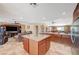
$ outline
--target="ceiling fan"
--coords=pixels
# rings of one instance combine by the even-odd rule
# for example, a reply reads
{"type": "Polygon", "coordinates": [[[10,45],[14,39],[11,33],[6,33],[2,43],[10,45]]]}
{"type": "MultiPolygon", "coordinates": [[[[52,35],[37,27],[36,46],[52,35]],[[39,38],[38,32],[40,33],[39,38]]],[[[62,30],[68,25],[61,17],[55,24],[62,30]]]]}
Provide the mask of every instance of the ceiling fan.
{"type": "Polygon", "coordinates": [[[30,5],[37,5],[37,3],[30,3],[30,5]]]}
{"type": "Polygon", "coordinates": [[[31,6],[34,7],[38,6],[38,4],[36,3],[30,3],[31,6]]]}

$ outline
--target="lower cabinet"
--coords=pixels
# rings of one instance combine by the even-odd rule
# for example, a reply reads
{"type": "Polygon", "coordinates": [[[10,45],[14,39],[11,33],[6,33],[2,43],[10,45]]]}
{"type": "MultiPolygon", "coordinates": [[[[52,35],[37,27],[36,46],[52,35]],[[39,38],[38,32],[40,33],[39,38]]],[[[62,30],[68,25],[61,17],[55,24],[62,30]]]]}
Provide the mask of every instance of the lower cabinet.
{"type": "Polygon", "coordinates": [[[42,55],[46,54],[46,53],[49,49],[50,45],[50,41],[48,40],[49,38],[44,39],[40,41],[37,41],[31,40],[27,38],[23,38],[23,46],[25,50],[26,51],[31,55],[42,55]]]}
{"type": "Polygon", "coordinates": [[[50,41],[52,42],[56,42],[68,45],[71,45],[72,44],[71,37],[70,35],[66,35],[54,34],[56,35],[52,35],[50,41]]]}
{"type": "Polygon", "coordinates": [[[50,46],[50,41],[46,40],[43,40],[39,42],[38,45],[38,54],[41,55],[45,54],[48,50],[50,46]]]}
{"type": "Polygon", "coordinates": [[[64,44],[72,45],[70,44],[72,44],[71,37],[70,35],[62,35],[61,39],[64,44]]]}
{"type": "Polygon", "coordinates": [[[23,46],[26,51],[29,52],[29,39],[27,38],[23,38],[23,46]]]}
{"type": "Polygon", "coordinates": [[[56,34],[52,34],[54,35],[51,35],[51,37],[50,41],[56,41],[61,40],[61,35],[56,34]]]}

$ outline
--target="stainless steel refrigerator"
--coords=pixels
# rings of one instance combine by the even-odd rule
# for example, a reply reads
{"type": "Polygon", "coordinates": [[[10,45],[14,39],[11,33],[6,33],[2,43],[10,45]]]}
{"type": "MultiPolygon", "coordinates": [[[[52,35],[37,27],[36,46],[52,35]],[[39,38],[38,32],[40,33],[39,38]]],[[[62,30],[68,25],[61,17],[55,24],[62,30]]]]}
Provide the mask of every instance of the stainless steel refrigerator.
{"type": "Polygon", "coordinates": [[[71,39],[73,44],[78,47],[79,45],[79,18],[72,24],[71,31],[71,39]]]}
{"type": "Polygon", "coordinates": [[[71,38],[73,45],[74,50],[72,51],[76,51],[74,53],[79,55],[79,16],[75,22],[74,21],[71,27],[71,38]]]}

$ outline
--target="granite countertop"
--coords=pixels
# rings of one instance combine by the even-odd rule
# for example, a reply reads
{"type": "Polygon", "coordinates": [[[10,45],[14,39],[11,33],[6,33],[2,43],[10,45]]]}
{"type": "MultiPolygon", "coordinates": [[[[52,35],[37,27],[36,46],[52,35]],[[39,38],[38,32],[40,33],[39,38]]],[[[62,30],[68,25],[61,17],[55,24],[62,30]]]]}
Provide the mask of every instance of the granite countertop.
{"type": "Polygon", "coordinates": [[[40,41],[47,38],[51,36],[52,35],[47,35],[41,34],[35,35],[37,34],[30,34],[28,35],[22,35],[22,37],[26,38],[37,41],[40,41]]]}
{"type": "MultiPolygon", "coordinates": [[[[23,37],[37,41],[40,41],[44,39],[49,37],[54,34],[61,35],[67,35],[71,36],[73,34],[69,33],[67,33],[61,32],[63,33],[55,32],[43,32],[37,35],[35,34],[23,35],[21,36],[23,37]]],[[[79,36],[79,35],[75,35],[75,36],[79,36]]]]}
{"type": "Polygon", "coordinates": [[[50,34],[50,35],[54,34],[65,35],[71,35],[71,33],[67,33],[61,32],[44,32],[40,34],[50,34]]]}

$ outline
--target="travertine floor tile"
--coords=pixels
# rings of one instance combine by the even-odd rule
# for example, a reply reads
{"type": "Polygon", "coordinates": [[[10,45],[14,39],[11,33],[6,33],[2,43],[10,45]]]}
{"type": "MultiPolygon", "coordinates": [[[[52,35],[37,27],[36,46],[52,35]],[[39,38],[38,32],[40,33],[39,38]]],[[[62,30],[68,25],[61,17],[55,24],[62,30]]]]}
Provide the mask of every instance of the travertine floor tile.
{"type": "MultiPolygon", "coordinates": [[[[23,46],[23,43],[21,42],[15,42],[17,41],[13,38],[9,38],[9,40],[6,44],[2,45],[0,45],[0,55],[30,55],[24,50],[23,46]]],[[[50,47],[46,54],[47,55],[71,55],[72,53],[72,47],[67,45],[56,42],[51,42],[50,45],[50,47]]]]}

